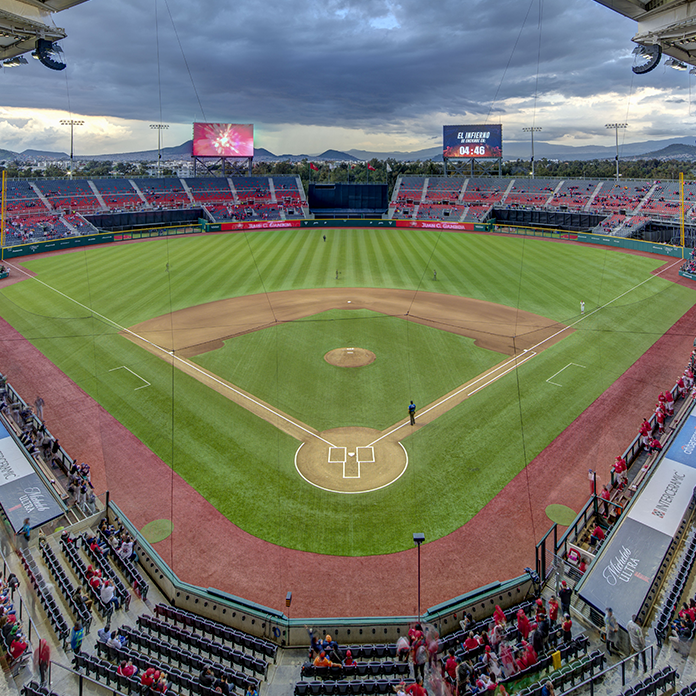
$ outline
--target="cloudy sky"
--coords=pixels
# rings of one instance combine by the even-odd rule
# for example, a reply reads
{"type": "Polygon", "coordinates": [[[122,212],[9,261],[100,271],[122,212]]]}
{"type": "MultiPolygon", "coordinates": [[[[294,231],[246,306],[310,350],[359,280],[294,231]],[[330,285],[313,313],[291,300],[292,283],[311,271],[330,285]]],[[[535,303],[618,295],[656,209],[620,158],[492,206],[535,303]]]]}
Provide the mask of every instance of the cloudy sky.
{"type": "Polygon", "coordinates": [[[29,65],[0,70],[0,147],[20,152],[27,148],[69,151],[69,129],[58,124],[60,118],[80,118],[87,122],[75,132],[75,154],[95,154],[156,148],[156,134],[148,128],[150,123],[168,123],[162,145],[177,145],[191,137],[193,121],[254,123],[256,145],[276,153],[317,154],[328,148],[385,151],[409,151],[441,145],[443,124],[503,123],[504,141],[528,140],[523,126],[541,126],[540,140],[571,145],[614,144],[614,133],[604,127],[609,121],[627,122],[626,142],[687,136],[694,122],[691,92],[696,77],[661,66],[646,76],[632,75],[634,23],[589,0],[305,0],[301,4],[280,0],[91,0],[54,16],[55,23],[68,31],[62,44],[69,67],[63,72],[50,71],[29,57],[29,65]]]}

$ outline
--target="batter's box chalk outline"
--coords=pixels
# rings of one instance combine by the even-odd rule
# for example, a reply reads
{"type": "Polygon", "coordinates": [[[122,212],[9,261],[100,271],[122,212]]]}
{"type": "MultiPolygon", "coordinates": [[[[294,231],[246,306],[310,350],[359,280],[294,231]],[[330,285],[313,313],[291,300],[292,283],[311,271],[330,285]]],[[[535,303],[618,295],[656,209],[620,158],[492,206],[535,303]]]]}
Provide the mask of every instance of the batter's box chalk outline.
{"type": "Polygon", "coordinates": [[[146,380],[126,366],[119,366],[108,371],[113,372],[118,370],[125,369],[126,370],[137,378],[144,382],[145,384],[141,386],[134,389],[134,392],[144,388],[151,386],[151,384],[146,380]]]}
{"type": "Polygon", "coordinates": [[[374,463],[375,461],[374,447],[370,446],[363,447],[357,447],[357,461],[360,463],[374,463]]]}
{"type": "Polygon", "coordinates": [[[333,447],[329,447],[328,458],[328,464],[345,464],[346,460],[346,455],[347,447],[335,447],[331,446],[333,447]]]}
{"type": "Polygon", "coordinates": [[[564,385],[551,381],[569,367],[574,366],[584,369],[587,367],[576,363],[570,363],[546,380],[546,382],[552,384],[556,386],[562,387],[564,385]]]}

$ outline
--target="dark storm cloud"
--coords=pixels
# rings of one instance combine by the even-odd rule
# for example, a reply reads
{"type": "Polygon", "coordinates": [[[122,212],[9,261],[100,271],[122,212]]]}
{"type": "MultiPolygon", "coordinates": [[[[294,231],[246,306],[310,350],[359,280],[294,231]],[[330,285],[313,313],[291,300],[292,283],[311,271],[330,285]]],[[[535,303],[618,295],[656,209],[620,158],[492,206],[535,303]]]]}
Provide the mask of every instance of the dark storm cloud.
{"type": "MultiPolygon", "coordinates": [[[[481,120],[506,112],[502,102],[511,98],[529,100],[551,93],[582,98],[608,91],[628,92],[631,80],[630,39],[636,25],[589,0],[447,0],[387,2],[383,0],[332,0],[291,3],[284,0],[228,2],[224,0],[113,0],[107,3],[94,0],[55,16],[56,24],[66,27],[69,37],[63,44],[69,65],[67,76],[46,70],[35,61],[21,69],[3,70],[1,105],[69,109],[77,113],[159,121],[161,92],[163,121],[176,122],[203,120],[355,127],[400,132],[407,121],[440,112],[455,120],[465,112],[481,120]],[[202,105],[202,111],[188,74],[189,68],[202,105]],[[183,60],[179,39],[188,65],[183,60]]],[[[669,87],[672,76],[653,81],[662,88],[669,87]]]]}

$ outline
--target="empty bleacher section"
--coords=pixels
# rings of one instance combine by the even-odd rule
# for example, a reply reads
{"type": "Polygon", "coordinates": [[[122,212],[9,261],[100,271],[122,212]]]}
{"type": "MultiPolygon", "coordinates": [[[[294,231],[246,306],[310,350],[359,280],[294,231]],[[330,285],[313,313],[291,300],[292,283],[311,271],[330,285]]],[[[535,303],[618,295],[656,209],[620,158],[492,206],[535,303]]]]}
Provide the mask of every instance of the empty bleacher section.
{"type": "Polygon", "coordinates": [[[101,196],[104,203],[109,210],[116,211],[122,211],[135,210],[139,209],[143,206],[143,202],[131,183],[129,179],[114,178],[110,179],[96,179],[92,182],[101,196]]]}
{"type": "Polygon", "coordinates": [[[64,212],[78,212],[87,213],[103,209],[101,204],[95,195],[87,180],[77,179],[73,180],[67,179],[51,179],[43,180],[37,179],[34,183],[45,199],[55,211],[64,212]]]}
{"type": "Polygon", "coordinates": [[[156,209],[171,209],[192,207],[193,205],[180,179],[176,178],[149,178],[147,179],[133,179],[132,181],[145,198],[149,206],[156,209]]]}
{"type": "Polygon", "coordinates": [[[48,210],[42,199],[37,194],[28,181],[22,180],[8,180],[6,192],[6,209],[9,216],[18,215],[18,216],[27,215],[44,212],[48,210]]]}
{"type": "Polygon", "coordinates": [[[200,177],[202,178],[187,178],[186,183],[194,200],[198,204],[206,205],[209,203],[221,203],[227,201],[234,201],[234,195],[227,178],[200,177]]]}
{"type": "Polygon", "coordinates": [[[546,207],[549,200],[553,195],[555,190],[558,185],[558,180],[532,179],[527,179],[523,180],[517,179],[505,198],[505,205],[512,207],[546,207]]]}
{"type": "Polygon", "coordinates": [[[598,180],[566,180],[561,183],[560,187],[556,188],[548,203],[549,207],[565,210],[579,211],[585,209],[601,182],[598,180]]]}
{"type": "Polygon", "coordinates": [[[590,211],[610,213],[623,211],[623,214],[634,212],[638,207],[651,189],[652,184],[648,182],[609,182],[605,181],[600,189],[592,199],[589,206],[590,211]]]}
{"type": "Polygon", "coordinates": [[[426,180],[424,177],[402,177],[395,188],[390,205],[390,216],[394,219],[408,219],[412,218],[422,198],[426,180]]]}

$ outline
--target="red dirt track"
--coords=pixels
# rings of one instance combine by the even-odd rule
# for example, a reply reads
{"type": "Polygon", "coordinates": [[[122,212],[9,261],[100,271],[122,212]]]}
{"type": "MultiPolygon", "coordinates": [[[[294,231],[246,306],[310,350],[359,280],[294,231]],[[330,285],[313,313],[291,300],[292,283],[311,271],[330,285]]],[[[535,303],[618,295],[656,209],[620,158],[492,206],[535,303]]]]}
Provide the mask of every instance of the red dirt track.
{"type": "MultiPolygon", "coordinates": [[[[39,393],[45,400],[44,414],[49,428],[70,455],[91,464],[94,487],[99,495],[107,491],[138,529],[154,519],[171,518],[175,532],[154,547],[183,581],[204,587],[213,587],[283,611],[286,592],[293,591],[292,617],[395,615],[414,615],[416,595],[415,549],[385,556],[357,557],[332,557],[286,549],[253,537],[231,523],[6,322],[0,318],[0,370],[26,401],[32,402],[39,393]]],[[[587,469],[598,469],[600,481],[607,482],[614,457],[625,449],[652,408],[658,392],[673,385],[688,359],[696,330],[696,305],[537,457],[471,521],[448,536],[422,546],[422,606],[426,608],[486,584],[520,575],[524,567],[533,564],[534,545],[551,525],[544,511],[547,505],[559,502],[578,511],[588,498],[587,469]]],[[[678,276],[679,261],[662,276],[693,288],[693,284],[678,276]]],[[[664,268],[677,260],[667,259],[664,268]]]]}

